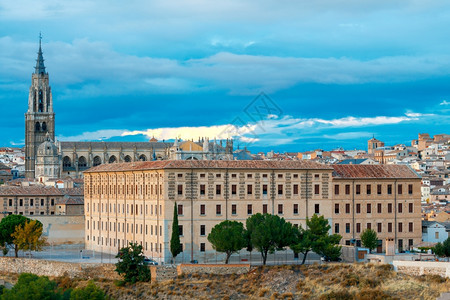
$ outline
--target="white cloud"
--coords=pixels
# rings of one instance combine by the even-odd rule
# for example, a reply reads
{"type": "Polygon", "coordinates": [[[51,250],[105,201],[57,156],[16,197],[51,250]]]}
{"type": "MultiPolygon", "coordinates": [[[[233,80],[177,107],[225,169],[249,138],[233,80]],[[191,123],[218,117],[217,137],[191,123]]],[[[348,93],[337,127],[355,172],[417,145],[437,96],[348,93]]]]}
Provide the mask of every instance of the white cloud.
{"type": "Polygon", "coordinates": [[[448,102],[445,100],[444,100],[439,104],[442,105],[450,105],[450,102],[448,102]]]}

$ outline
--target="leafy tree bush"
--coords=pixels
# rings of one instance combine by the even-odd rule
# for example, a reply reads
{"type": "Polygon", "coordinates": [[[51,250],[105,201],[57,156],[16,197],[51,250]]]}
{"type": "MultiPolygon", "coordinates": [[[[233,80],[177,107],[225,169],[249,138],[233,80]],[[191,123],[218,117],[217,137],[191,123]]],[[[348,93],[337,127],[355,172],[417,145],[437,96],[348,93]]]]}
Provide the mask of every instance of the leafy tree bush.
{"type": "Polygon", "coordinates": [[[433,249],[434,254],[440,257],[450,257],[450,238],[448,238],[442,243],[437,243],[433,249]]]}
{"type": "Polygon", "coordinates": [[[43,246],[46,244],[46,238],[42,236],[43,230],[43,226],[39,221],[35,220],[30,220],[21,225],[17,225],[15,232],[11,235],[14,239],[14,244],[17,245],[18,249],[26,251],[41,251],[43,246]]]}
{"type": "Polygon", "coordinates": [[[281,250],[292,243],[294,233],[292,224],[288,222],[276,215],[266,214],[262,215],[259,213],[252,216],[247,219],[247,228],[251,228],[251,243],[254,248],[261,252],[264,266],[266,263],[268,253],[272,253],[277,249],[281,250]]]}
{"type": "Polygon", "coordinates": [[[177,204],[175,201],[174,208],[174,213],[172,225],[172,232],[170,244],[170,250],[172,254],[174,261],[176,257],[176,256],[181,253],[182,250],[180,241],[179,234],[178,215],[177,204]]]}
{"type": "Polygon", "coordinates": [[[103,300],[105,299],[105,295],[104,291],[95,285],[93,281],[89,281],[88,285],[84,288],[78,288],[73,290],[70,294],[70,300],[103,300]]]}
{"type": "Polygon", "coordinates": [[[27,300],[58,299],[62,299],[62,294],[57,290],[57,286],[55,282],[50,280],[45,276],[38,276],[33,274],[27,273],[22,273],[19,277],[18,281],[11,290],[4,289],[1,298],[3,300],[27,300]]]}
{"type": "Polygon", "coordinates": [[[378,239],[377,234],[374,230],[368,228],[362,232],[360,236],[361,242],[363,246],[369,249],[369,253],[371,253],[371,251],[377,247],[377,243],[378,239]]]}
{"type": "Polygon", "coordinates": [[[151,277],[149,268],[144,265],[144,259],[142,246],[135,243],[129,243],[128,247],[121,248],[116,257],[120,260],[116,264],[116,271],[119,275],[123,275],[125,281],[131,283],[135,283],[141,281],[145,282],[150,281],[151,277]]]}
{"type": "MultiPolygon", "coordinates": [[[[0,245],[4,247],[8,246],[15,249],[15,257],[18,257],[19,245],[15,243],[13,235],[16,230],[17,226],[22,226],[28,222],[32,220],[21,215],[9,215],[2,219],[0,223],[0,245]]],[[[42,224],[37,220],[36,226],[42,227],[42,224]]]]}
{"type": "Polygon", "coordinates": [[[211,232],[208,236],[208,240],[216,251],[226,253],[226,257],[225,264],[228,264],[230,256],[234,253],[242,249],[247,245],[247,241],[245,237],[245,232],[243,224],[239,222],[226,220],[214,226],[211,232]]]}

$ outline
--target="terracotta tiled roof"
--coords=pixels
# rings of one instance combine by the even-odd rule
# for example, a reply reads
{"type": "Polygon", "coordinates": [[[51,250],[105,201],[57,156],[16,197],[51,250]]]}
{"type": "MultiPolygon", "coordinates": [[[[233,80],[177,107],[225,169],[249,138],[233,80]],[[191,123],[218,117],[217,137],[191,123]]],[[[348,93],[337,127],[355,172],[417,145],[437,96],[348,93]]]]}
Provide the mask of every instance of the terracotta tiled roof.
{"type": "Polygon", "coordinates": [[[403,165],[333,165],[334,170],[333,174],[333,178],[395,178],[420,178],[420,176],[407,166],[403,165]]]}
{"type": "Polygon", "coordinates": [[[147,170],[158,169],[188,169],[192,168],[197,169],[211,168],[216,169],[285,169],[296,170],[311,169],[332,170],[331,167],[318,163],[307,161],[252,161],[248,160],[234,161],[198,161],[192,160],[188,161],[176,160],[167,160],[163,161],[157,161],[139,162],[123,163],[103,164],[85,171],[85,173],[102,172],[127,171],[147,170]]]}
{"type": "Polygon", "coordinates": [[[64,189],[59,189],[54,187],[34,186],[29,186],[25,187],[19,186],[2,186],[0,189],[0,196],[10,196],[14,195],[21,196],[38,196],[42,195],[51,196],[62,196],[66,195],[77,196],[83,196],[84,192],[82,188],[64,189]]]}
{"type": "Polygon", "coordinates": [[[62,205],[60,204],[67,205],[83,205],[84,203],[84,197],[78,197],[68,196],[64,196],[56,201],[55,204],[58,205],[62,205]]]}

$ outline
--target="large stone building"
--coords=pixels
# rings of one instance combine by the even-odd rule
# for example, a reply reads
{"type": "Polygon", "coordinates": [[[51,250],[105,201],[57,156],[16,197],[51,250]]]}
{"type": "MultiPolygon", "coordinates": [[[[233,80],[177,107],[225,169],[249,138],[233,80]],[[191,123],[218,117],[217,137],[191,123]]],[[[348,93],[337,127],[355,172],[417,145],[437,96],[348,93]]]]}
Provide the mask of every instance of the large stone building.
{"type": "Polygon", "coordinates": [[[177,139],[173,142],[159,141],[153,138],[147,142],[81,142],[55,141],[55,114],[53,110],[53,102],[51,90],[49,83],[49,75],[45,68],[43,54],[40,41],[36,65],[32,78],[28,101],[28,110],[25,115],[25,174],[27,178],[39,178],[42,182],[52,178],[69,176],[75,178],[82,178],[82,172],[90,168],[101,164],[110,163],[174,159],[179,160],[233,160],[233,140],[219,141],[210,141],[206,137],[197,141],[187,141],[181,142],[177,139]]]}
{"type": "MultiPolygon", "coordinates": [[[[212,260],[216,254],[206,237],[214,226],[224,220],[234,220],[242,222],[255,213],[269,213],[278,215],[297,226],[305,226],[306,218],[315,214],[324,215],[330,222],[333,231],[343,235],[342,243],[347,244],[352,238],[358,243],[360,232],[367,227],[377,230],[380,240],[386,237],[395,239],[399,250],[421,241],[420,210],[420,178],[406,166],[346,165],[332,167],[308,161],[156,161],[101,165],[85,172],[85,241],[87,249],[113,253],[130,242],[137,242],[143,246],[145,255],[166,263],[171,259],[169,248],[174,205],[178,206],[180,237],[184,252],[179,256],[193,260],[212,260]]],[[[382,241],[378,251],[384,251],[385,246],[382,241]]]]}

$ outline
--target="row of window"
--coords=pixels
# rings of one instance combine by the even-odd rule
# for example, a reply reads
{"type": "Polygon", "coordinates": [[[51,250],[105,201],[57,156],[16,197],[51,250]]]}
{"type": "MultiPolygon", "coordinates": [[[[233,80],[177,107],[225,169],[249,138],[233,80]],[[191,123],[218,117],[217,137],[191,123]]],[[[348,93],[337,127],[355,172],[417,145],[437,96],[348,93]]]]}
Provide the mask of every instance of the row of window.
{"type": "MultiPolygon", "coordinates": [[[[97,238],[97,244],[100,245],[100,243],[103,247],[103,245],[116,247],[116,239],[114,238],[108,238],[110,239],[99,236],[97,238]]],[[[154,252],[153,251],[162,253],[162,243],[155,243],[151,242],[150,245],[150,251],[154,252]]],[[[125,239],[117,239],[117,247],[120,248],[121,242],[122,240],[122,245],[125,245],[125,239]]],[[[142,241],[138,242],[136,239],[136,241],[132,241],[126,240],[126,245],[129,245],[130,242],[140,243],[140,245],[144,248],[143,242],[142,241]]],[[[145,242],[145,250],[148,250],[148,244],[149,243],[145,242]]],[[[95,243],[97,237],[93,236],[92,235],[92,239],[95,243]]],[[[88,234],[85,238],[89,241],[90,237],[88,234]]],[[[183,244],[181,244],[181,248],[183,251],[183,244]]]]}
{"type": "MultiPolygon", "coordinates": [[[[382,233],[383,224],[381,223],[376,223],[376,230],[378,233],[382,233]]],[[[388,224],[387,222],[387,232],[389,233],[393,232],[393,223],[389,222],[388,224]]],[[[345,223],[345,233],[351,233],[351,224],[349,223],[345,223]]],[[[334,233],[340,233],[340,224],[335,222],[334,227],[334,233]]],[[[356,226],[356,233],[362,233],[362,228],[361,230],[362,224],[360,223],[356,223],[355,228],[356,226]]],[[[409,222],[408,225],[408,232],[413,232],[414,229],[413,222],[409,222]]],[[[397,231],[399,232],[403,232],[403,223],[399,221],[397,231]]],[[[366,226],[367,229],[372,229],[372,223],[367,223],[366,226]]]]}
{"type": "MultiPolygon", "coordinates": [[[[365,189],[366,195],[371,195],[372,193],[372,186],[371,184],[367,184],[366,186],[365,184],[365,189]]],[[[347,183],[344,187],[344,191],[346,195],[350,195],[351,193],[351,185],[347,183]]],[[[355,187],[355,194],[360,195],[362,192],[362,185],[360,184],[356,184],[355,187]]],[[[387,193],[389,195],[393,193],[393,185],[389,183],[386,187],[386,195],[387,193]]],[[[403,184],[398,184],[396,193],[400,195],[403,194],[403,184]]],[[[339,196],[340,192],[340,185],[336,184],[334,187],[334,194],[339,196]]],[[[379,184],[376,187],[376,191],[377,195],[381,195],[382,193],[382,186],[383,185],[379,184]]],[[[412,184],[408,184],[408,194],[413,194],[413,186],[412,184]]]]}
{"type": "MultiPolygon", "coordinates": [[[[199,191],[200,195],[206,195],[206,184],[199,184],[199,191]]],[[[278,195],[283,195],[284,191],[284,184],[278,184],[276,190],[278,195]]],[[[222,195],[222,185],[218,184],[215,187],[215,195],[222,195]]],[[[246,194],[251,195],[254,193],[252,184],[248,184],[246,187],[246,194]]],[[[299,194],[299,185],[295,183],[292,187],[292,194],[297,195],[299,194]]],[[[262,184],[262,194],[267,196],[269,188],[267,184],[262,184]]],[[[232,183],[231,188],[231,195],[237,195],[237,185],[232,183]]],[[[183,195],[183,184],[179,184],[177,187],[177,195],[183,195]]],[[[320,184],[316,184],[314,187],[314,194],[320,194],[320,184]]]]}
{"type": "MultiPolygon", "coordinates": [[[[129,233],[144,234],[144,228],[143,224],[138,224],[130,223],[124,223],[118,222],[116,227],[116,222],[98,221],[92,221],[92,230],[106,230],[116,232],[129,233]],[[126,224],[126,228],[125,225],[126,224]]],[[[148,225],[145,225],[145,234],[150,235],[162,236],[162,230],[163,232],[162,226],[159,226],[159,235],[158,232],[158,225],[150,225],[150,232],[148,225]]],[[[86,224],[87,226],[87,230],[89,230],[90,226],[89,220],[86,224]]]]}
{"type": "MultiPolygon", "coordinates": [[[[144,207],[141,203],[141,205],[125,204],[121,205],[117,203],[117,213],[121,214],[125,214],[125,208],[127,214],[135,215],[144,214],[144,207]],[[138,212],[140,207],[140,213],[138,212]]],[[[116,204],[109,203],[109,205],[106,203],[93,203],[92,208],[93,212],[112,213],[116,213],[116,204]]],[[[150,216],[151,215],[158,215],[158,205],[150,205],[150,210],[148,205],[145,205],[145,214],[148,215],[150,211],[150,216]]],[[[162,213],[162,205],[159,205],[159,212],[162,213]]],[[[90,205],[87,205],[87,211],[89,212],[90,205]]]]}
{"type": "MultiPolygon", "coordinates": [[[[200,208],[200,215],[205,217],[206,213],[206,205],[201,203],[200,208]]],[[[247,204],[247,214],[251,216],[254,212],[252,204],[247,204]]],[[[216,215],[222,215],[222,205],[220,204],[216,204],[216,215]]],[[[237,205],[232,203],[231,208],[231,214],[233,215],[237,215],[237,205]]],[[[284,212],[284,205],[282,204],[278,204],[277,209],[278,214],[283,214],[284,212]]],[[[293,214],[295,215],[299,213],[299,205],[297,204],[293,204],[293,214]]],[[[268,204],[263,204],[262,208],[262,212],[263,214],[268,213],[268,204]]],[[[183,214],[183,205],[179,204],[178,207],[178,215],[182,216],[183,214]]],[[[315,204],[315,212],[317,215],[320,211],[320,207],[319,204],[315,204]]]]}
{"type": "MultiPolygon", "coordinates": [[[[383,213],[383,206],[381,202],[376,205],[376,209],[377,213],[383,213]]],[[[348,203],[344,205],[346,215],[351,213],[351,205],[348,203]]],[[[371,212],[372,214],[372,204],[367,202],[366,207],[366,213],[370,214],[371,212]]],[[[340,214],[340,209],[341,205],[337,203],[335,204],[334,213],[336,214],[340,214]]],[[[414,204],[412,203],[408,203],[408,210],[409,214],[414,212],[414,204]]],[[[393,211],[393,204],[388,202],[387,207],[387,213],[392,213],[393,211]]],[[[397,209],[397,213],[403,213],[403,203],[398,203],[397,209]]],[[[357,202],[355,210],[357,214],[361,213],[361,204],[357,202]]]]}
{"type": "MultiPolygon", "coordinates": [[[[34,199],[30,199],[29,202],[29,206],[39,206],[39,201],[37,198],[35,203],[34,199]]],[[[18,205],[20,206],[24,206],[24,200],[22,199],[18,199],[18,205]]],[[[11,207],[13,206],[13,199],[8,199],[8,206],[11,207]]],[[[55,205],[55,200],[53,199],[50,200],[50,205],[53,206],[55,205]]],[[[44,199],[40,199],[40,206],[44,206],[44,199]]]]}

